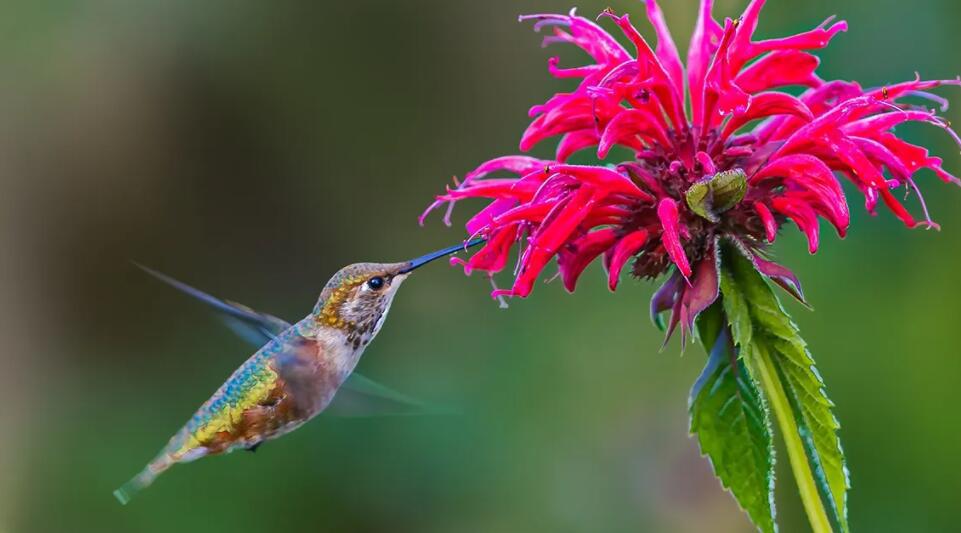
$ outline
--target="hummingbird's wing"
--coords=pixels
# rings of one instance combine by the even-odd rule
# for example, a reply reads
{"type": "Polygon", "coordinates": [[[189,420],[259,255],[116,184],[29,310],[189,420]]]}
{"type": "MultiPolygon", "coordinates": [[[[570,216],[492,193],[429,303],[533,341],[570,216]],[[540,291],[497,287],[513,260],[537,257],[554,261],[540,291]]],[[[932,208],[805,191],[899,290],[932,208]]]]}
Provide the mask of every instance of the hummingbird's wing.
{"type": "MultiPolygon", "coordinates": [[[[364,417],[438,414],[449,413],[449,410],[432,406],[403,394],[354,372],[341,387],[324,413],[344,417],[364,417]]],[[[207,305],[220,314],[225,324],[238,336],[259,348],[263,346],[291,327],[289,323],[275,316],[256,311],[244,305],[215,297],[148,267],[134,263],[139,268],[163,282],[207,305]]]]}
{"type": "Polygon", "coordinates": [[[241,304],[220,299],[199,290],[164,274],[137,263],[133,264],[152,276],[182,292],[204,303],[219,313],[227,326],[238,336],[259,348],[290,327],[289,323],[272,315],[261,313],[241,304]]]}

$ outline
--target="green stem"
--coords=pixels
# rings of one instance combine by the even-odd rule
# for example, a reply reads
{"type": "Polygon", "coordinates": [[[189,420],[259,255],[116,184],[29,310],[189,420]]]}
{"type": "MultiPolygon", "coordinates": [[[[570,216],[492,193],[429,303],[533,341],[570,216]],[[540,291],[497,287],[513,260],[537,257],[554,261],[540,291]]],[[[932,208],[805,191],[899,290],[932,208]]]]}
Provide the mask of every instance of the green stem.
{"type": "Polygon", "coordinates": [[[755,350],[757,367],[760,380],[776,418],[785,443],[789,460],[799,491],[803,505],[814,533],[832,533],[832,528],[826,511],[822,503],[813,474],[806,456],[804,447],[799,434],[792,409],[770,355],[766,350],[755,350]]]}

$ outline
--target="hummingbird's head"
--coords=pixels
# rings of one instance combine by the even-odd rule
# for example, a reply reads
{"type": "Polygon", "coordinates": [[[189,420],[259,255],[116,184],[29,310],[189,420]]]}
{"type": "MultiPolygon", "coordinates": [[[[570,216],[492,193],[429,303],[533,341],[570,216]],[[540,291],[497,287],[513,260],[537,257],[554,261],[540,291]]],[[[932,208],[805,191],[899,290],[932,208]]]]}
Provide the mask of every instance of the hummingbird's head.
{"type": "Polygon", "coordinates": [[[447,248],[407,261],[396,263],[356,263],[343,268],[328,281],[321,294],[314,312],[318,325],[344,330],[358,344],[367,342],[378,332],[389,309],[393,299],[404,280],[416,269],[432,261],[483,242],[481,239],[447,248]]]}

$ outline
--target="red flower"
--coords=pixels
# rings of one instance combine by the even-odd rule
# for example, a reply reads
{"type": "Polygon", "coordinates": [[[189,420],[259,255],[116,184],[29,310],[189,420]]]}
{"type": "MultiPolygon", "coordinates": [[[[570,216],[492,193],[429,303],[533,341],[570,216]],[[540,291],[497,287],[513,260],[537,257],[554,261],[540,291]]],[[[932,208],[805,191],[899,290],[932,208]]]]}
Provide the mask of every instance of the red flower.
{"type": "Polygon", "coordinates": [[[551,27],[553,32],[544,43],[573,43],[594,59],[592,64],[563,70],[552,57],[548,69],[555,77],[582,79],[574,93],[559,93],[529,111],[534,119],[520,140],[522,152],[548,137],[561,136],[554,161],[511,155],[486,162],[437,199],[424,215],[443,203],[477,196],[493,200],[466,223],[467,232],[487,238],[485,246],[463,264],[465,271],[480,270],[493,274],[505,269],[513,243],[523,243],[512,288],[492,294],[527,297],[544,267],[555,258],[565,287],[572,292],[583,268],[602,254],[612,291],[629,260],[635,276],[655,278],[673,266],[675,271],[651,299],[652,316],[671,309],[668,336],[680,322],[683,336],[690,330],[694,317],[714,301],[718,293],[718,238],[729,238],[772,280],[802,299],[799,283],[789,270],[765,259],[762,253],[789,219],[806,235],[811,254],[818,250],[820,217],[829,221],[843,238],[849,223],[848,208],[836,173],[846,177],[864,194],[866,209],[874,215],[879,198],[906,226],[938,227],[929,217],[913,176],[925,167],[947,182],[961,183],[942,169],[942,160],[894,135],[893,128],[906,121],[925,122],[944,129],[961,143],[946,121],[919,104],[930,100],[946,110],[946,101],[926,91],[943,84],[960,85],[959,80],[911,81],[869,90],[854,82],[822,80],[815,72],[820,60],[808,51],[824,47],[847,23],[828,20],[812,30],[782,39],[754,40],[762,0],[753,0],[740,18],[720,24],[712,17],[712,0],[703,0],[688,52],[686,80],[691,93],[685,94],[685,71],[656,0],[646,0],[647,16],[658,37],[653,50],[627,18],[606,10],[601,16],[610,18],[634,47],[633,55],[596,23],[575,15],[532,15],[519,18],[535,21],[535,30],[551,27]],[[603,160],[615,144],[631,149],[634,159],[611,166],[578,166],[564,163],[572,153],[590,147],[603,160]],[[900,187],[917,193],[924,220],[918,222],[891,192],[900,187]],[[798,98],[780,89],[793,84],[807,87],[798,98]],[[510,179],[487,177],[501,171],[516,175],[510,179]]]}

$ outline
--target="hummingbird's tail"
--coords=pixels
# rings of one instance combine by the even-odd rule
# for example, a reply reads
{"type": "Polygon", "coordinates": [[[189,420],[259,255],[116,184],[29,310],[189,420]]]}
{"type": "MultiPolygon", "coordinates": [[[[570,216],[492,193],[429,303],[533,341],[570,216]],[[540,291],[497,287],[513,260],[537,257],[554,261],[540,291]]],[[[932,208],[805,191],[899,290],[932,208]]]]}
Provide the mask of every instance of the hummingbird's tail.
{"type": "Polygon", "coordinates": [[[159,475],[170,467],[174,463],[167,456],[161,456],[149,464],[139,473],[113,492],[114,497],[123,505],[126,505],[135,495],[150,485],[159,475]]]}

